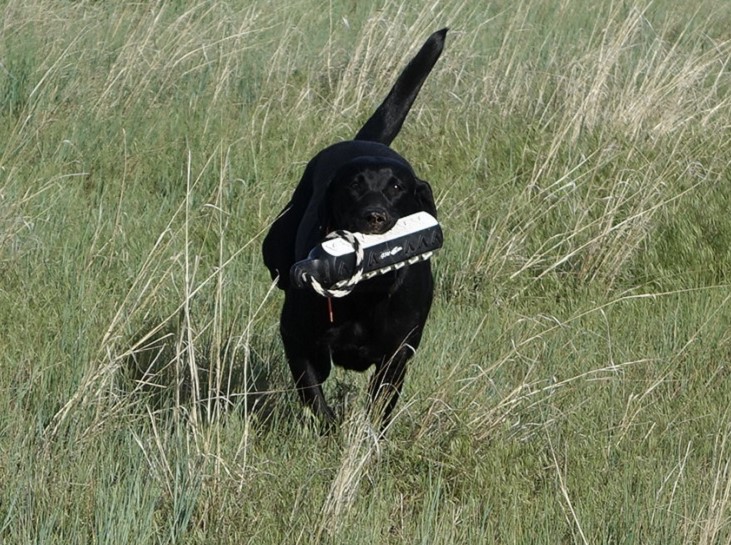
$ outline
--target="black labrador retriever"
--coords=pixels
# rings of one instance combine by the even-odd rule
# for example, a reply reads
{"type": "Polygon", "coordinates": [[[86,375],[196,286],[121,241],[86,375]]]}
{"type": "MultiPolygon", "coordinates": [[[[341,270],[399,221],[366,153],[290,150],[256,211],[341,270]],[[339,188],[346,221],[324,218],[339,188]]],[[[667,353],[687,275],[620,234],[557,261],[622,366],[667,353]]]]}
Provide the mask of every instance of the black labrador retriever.
{"type": "Polygon", "coordinates": [[[337,143],[319,152],[308,164],[291,200],[273,224],[262,245],[264,263],[286,294],[279,325],[288,362],[302,402],[327,424],[334,422],[334,413],[325,401],[322,385],[329,375],[332,364],[359,371],[377,366],[370,385],[371,407],[383,427],[387,426],[403,385],[407,362],[418,347],[433,298],[433,280],[429,261],[425,261],[363,281],[346,297],[328,300],[308,289],[298,289],[290,284],[289,272],[292,265],[303,258],[331,231],[341,229],[369,234],[386,232],[402,217],[422,210],[437,215],[430,185],[417,177],[409,163],[389,146],[398,133],[421,87],[443,50],[447,28],[432,34],[400,75],[384,101],[351,141],[337,143]]]}

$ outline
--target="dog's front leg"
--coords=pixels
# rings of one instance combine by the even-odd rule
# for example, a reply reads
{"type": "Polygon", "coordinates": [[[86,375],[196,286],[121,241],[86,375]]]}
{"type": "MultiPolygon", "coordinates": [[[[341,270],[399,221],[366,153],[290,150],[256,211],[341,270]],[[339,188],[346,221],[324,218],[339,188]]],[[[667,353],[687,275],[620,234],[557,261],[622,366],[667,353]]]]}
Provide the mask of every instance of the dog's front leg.
{"type": "Polygon", "coordinates": [[[379,423],[382,431],[386,429],[390,423],[393,410],[399,398],[405,377],[407,361],[414,355],[414,349],[409,345],[404,343],[391,358],[379,364],[370,382],[371,413],[375,418],[375,422],[379,423]]]}
{"type": "Polygon", "coordinates": [[[330,351],[317,342],[322,334],[321,328],[323,324],[318,322],[318,317],[311,312],[315,304],[321,302],[316,294],[300,290],[288,290],[286,294],[280,322],[280,330],[287,360],[291,371],[298,394],[303,404],[307,408],[329,428],[335,421],[335,414],[325,401],[322,385],[329,375],[331,370],[330,351]]]}
{"type": "Polygon", "coordinates": [[[322,384],[327,378],[329,374],[329,365],[325,366],[314,365],[311,358],[287,354],[290,367],[298,394],[304,406],[310,409],[316,417],[320,419],[327,426],[331,426],[335,421],[335,414],[325,401],[322,384]],[[327,368],[326,372],[323,368],[327,368]]]}

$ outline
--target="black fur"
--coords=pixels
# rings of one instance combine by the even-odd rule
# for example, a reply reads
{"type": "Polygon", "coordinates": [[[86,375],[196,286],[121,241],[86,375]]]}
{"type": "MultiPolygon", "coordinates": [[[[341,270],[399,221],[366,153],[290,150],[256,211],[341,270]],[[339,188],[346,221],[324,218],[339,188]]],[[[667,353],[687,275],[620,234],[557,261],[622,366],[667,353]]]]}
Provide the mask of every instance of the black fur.
{"type": "Polygon", "coordinates": [[[437,215],[430,185],[416,176],[410,164],[388,146],[397,135],[421,87],[443,50],[447,28],[431,35],[401,74],[384,101],[351,141],[340,142],[321,151],[309,162],[290,202],[272,226],[263,243],[263,261],[286,294],[279,325],[289,365],[302,402],[325,421],[333,421],[334,415],[324,398],[321,386],[330,373],[331,364],[360,371],[377,366],[369,389],[384,427],[388,422],[402,387],[407,363],[419,344],[432,301],[433,285],[430,263],[426,261],[362,282],[347,297],[331,300],[334,322],[330,322],[326,299],[309,290],[299,290],[289,285],[289,270],[295,262],[305,258],[330,230],[343,229],[367,233],[384,233],[401,217],[420,211],[437,215]]]}

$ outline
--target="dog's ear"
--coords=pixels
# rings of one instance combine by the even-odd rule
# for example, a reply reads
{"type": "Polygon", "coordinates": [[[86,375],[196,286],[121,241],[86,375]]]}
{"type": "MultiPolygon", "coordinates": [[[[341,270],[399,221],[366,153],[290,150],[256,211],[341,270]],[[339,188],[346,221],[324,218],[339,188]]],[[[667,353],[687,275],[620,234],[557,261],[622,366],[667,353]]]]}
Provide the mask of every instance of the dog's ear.
{"type": "Polygon", "coordinates": [[[277,278],[277,286],[283,290],[289,288],[289,270],[294,260],[295,236],[300,219],[297,209],[290,203],[284,209],[273,223],[263,242],[262,248],[263,258],[273,280],[277,278]]]}
{"type": "Polygon", "coordinates": [[[415,188],[415,198],[419,205],[420,209],[427,212],[436,218],[437,214],[436,206],[434,200],[432,190],[430,185],[427,181],[421,180],[417,178],[415,188]]]}
{"type": "Polygon", "coordinates": [[[317,212],[317,228],[319,231],[320,238],[324,238],[334,226],[333,222],[334,220],[332,213],[333,211],[332,199],[333,201],[332,191],[329,187],[327,191],[318,207],[317,212]]]}
{"type": "Polygon", "coordinates": [[[263,241],[262,248],[264,263],[269,270],[272,279],[278,278],[277,286],[285,291],[289,286],[289,272],[292,265],[295,261],[297,234],[302,220],[312,195],[313,160],[307,166],[302,177],[292,196],[291,200],[272,224],[268,233],[263,241]]]}

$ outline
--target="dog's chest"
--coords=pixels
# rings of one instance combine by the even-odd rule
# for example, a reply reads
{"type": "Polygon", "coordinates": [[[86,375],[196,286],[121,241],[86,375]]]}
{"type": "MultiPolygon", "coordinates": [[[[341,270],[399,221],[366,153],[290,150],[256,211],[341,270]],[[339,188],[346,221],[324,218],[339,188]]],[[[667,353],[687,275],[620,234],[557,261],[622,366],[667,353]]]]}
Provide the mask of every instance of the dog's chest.
{"type": "Polygon", "coordinates": [[[385,344],[384,326],[387,322],[387,315],[379,305],[358,306],[350,305],[333,307],[333,321],[324,332],[322,341],[330,353],[333,361],[336,365],[350,369],[359,370],[364,370],[383,358],[386,349],[385,344]]]}

